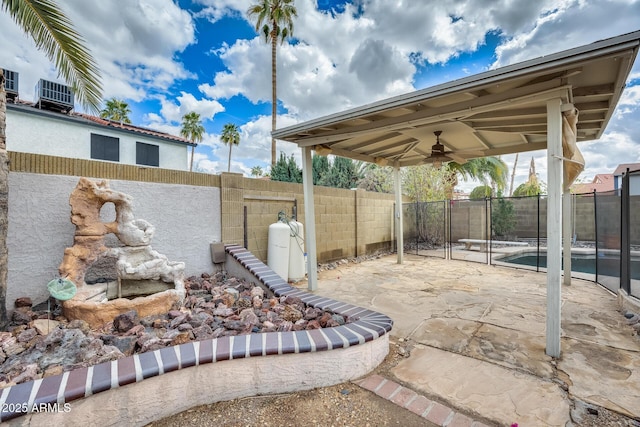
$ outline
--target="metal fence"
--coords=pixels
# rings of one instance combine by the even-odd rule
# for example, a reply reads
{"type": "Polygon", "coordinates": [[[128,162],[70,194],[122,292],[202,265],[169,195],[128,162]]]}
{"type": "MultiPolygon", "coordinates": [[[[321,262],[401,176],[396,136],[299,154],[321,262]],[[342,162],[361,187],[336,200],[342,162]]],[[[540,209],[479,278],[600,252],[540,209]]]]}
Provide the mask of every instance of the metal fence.
{"type": "Polygon", "coordinates": [[[417,255],[446,258],[447,225],[448,221],[447,216],[446,201],[440,201],[438,202],[419,202],[407,204],[403,204],[404,246],[404,251],[408,253],[413,253],[417,255]]]}
{"type": "MultiPolygon", "coordinates": [[[[403,204],[405,252],[420,255],[545,271],[546,261],[547,200],[545,196],[490,198],[482,200],[458,200],[403,204]]],[[[572,220],[571,241],[571,258],[572,276],[597,282],[616,294],[620,288],[630,295],[640,299],[640,215],[634,214],[640,211],[640,171],[627,172],[622,175],[621,188],[613,191],[570,195],[572,199],[570,215],[572,220]]]]}

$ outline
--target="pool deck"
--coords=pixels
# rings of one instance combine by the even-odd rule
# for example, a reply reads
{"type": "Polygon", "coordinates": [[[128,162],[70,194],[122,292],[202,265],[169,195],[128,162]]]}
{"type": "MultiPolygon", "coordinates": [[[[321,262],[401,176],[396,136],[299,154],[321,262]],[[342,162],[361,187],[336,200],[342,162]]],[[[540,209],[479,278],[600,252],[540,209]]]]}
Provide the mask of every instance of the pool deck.
{"type": "MultiPolygon", "coordinates": [[[[619,310],[616,296],[597,284],[579,279],[572,279],[571,286],[562,286],[562,355],[557,360],[545,355],[546,275],[521,269],[506,268],[477,263],[438,259],[405,254],[403,265],[398,265],[395,254],[359,264],[340,264],[338,269],[320,272],[317,294],[381,312],[393,318],[392,339],[405,341],[410,349],[410,355],[393,368],[387,379],[474,419],[486,420],[488,424],[529,426],[579,424],[582,418],[593,417],[586,408],[605,408],[634,419],[640,419],[640,340],[619,310]]],[[[302,282],[295,285],[306,290],[306,283],[302,282]]]]}

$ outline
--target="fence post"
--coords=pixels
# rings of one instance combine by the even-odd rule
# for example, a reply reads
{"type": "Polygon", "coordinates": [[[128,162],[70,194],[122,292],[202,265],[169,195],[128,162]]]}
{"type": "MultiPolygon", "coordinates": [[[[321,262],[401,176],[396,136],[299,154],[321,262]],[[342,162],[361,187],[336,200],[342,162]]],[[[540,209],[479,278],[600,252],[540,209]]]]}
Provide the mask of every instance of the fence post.
{"type": "Polygon", "coordinates": [[[572,237],[572,225],[574,220],[572,217],[572,196],[569,189],[567,189],[562,196],[562,205],[563,203],[562,212],[563,212],[562,219],[563,252],[563,284],[567,286],[571,285],[571,259],[572,237]]]}
{"type": "Polygon", "coordinates": [[[598,211],[597,204],[597,194],[595,188],[593,191],[594,217],[594,228],[595,250],[596,254],[595,263],[595,279],[596,283],[599,283],[598,276],[599,253],[598,238],[598,230],[597,209],[598,211]]]}
{"type": "Polygon", "coordinates": [[[538,193],[536,197],[537,197],[537,246],[536,267],[536,272],[540,272],[540,194],[538,193]]]}
{"type": "Polygon", "coordinates": [[[621,225],[620,248],[620,286],[629,296],[630,292],[630,275],[631,273],[630,264],[630,183],[629,168],[628,167],[622,177],[621,206],[621,225]]]}
{"type": "Polygon", "coordinates": [[[485,197],[485,232],[487,237],[488,245],[487,256],[486,254],[487,260],[487,264],[489,265],[491,264],[492,246],[492,233],[490,227],[490,218],[492,211],[492,197],[485,197]]]}

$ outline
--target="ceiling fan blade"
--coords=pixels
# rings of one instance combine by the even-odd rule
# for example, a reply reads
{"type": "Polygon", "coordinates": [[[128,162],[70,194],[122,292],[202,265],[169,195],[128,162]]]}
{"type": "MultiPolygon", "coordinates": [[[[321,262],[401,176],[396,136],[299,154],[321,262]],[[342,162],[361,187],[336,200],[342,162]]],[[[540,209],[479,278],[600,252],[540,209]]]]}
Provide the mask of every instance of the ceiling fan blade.
{"type": "Polygon", "coordinates": [[[478,157],[482,157],[486,156],[484,151],[480,150],[456,150],[455,153],[459,155],[470,156],[478,157]]]}
{"type": "Polygon", "coordinates": [[[458,155],[457,153],[448,153],[447,156],[449,158],[457,163],[461,165],[465,164],[467,161],[467,159],[458,155]]]}

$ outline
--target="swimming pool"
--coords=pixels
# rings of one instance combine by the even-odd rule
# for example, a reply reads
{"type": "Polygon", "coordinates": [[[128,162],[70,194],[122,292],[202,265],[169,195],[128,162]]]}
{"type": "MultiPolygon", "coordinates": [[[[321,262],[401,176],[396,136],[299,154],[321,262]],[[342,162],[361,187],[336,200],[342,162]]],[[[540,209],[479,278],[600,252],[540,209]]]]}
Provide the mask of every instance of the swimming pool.
{"type": "MultiPolygon", "coordinates": [[[[496,261],[519,265],[546,268],[547,264],[546,252],[540,252],[539,265],[537,261],[537,252],[523,252],[496,259],[496,261]]],[[[619,277],[620,272],[620,260],[618,255],[600,254],[598,261],[598,275],[619,277]]],[[[593,274],[596,272],[596,254],[572,254],[572,258],[571,267],[572,271],[593,274]]],[[[640,280],[640,258],[631,257],[631,278],[640,280]]]]}

